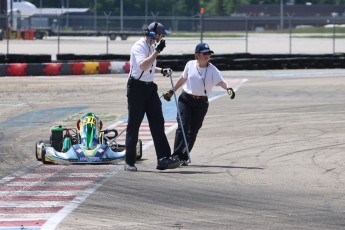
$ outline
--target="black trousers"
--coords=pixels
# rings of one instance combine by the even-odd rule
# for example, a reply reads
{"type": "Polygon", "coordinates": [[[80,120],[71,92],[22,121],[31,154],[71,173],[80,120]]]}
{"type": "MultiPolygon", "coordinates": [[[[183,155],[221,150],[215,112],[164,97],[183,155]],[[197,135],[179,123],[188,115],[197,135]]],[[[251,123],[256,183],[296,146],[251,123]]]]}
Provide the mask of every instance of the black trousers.
{"type": "Polygon", "coordinates": [[[126,163],[130,165],[134,165],[136,158],[136,147],[138,139],[139,129],[143,119],[146,113],[157,156],[157,160],[163,157],[171,157],[171,150],[165,133],[164,120],[162,109],[162,105],[157,91],[158,89],[157,85],[152,82],[148,83],[130,78],[127,85],[128,116],[128,121],[125,144],[126,146],[126,163]]]}
{"type": "MultiPolygon", "coordinates": [[[[178,101],[179,111],[180,109],[181,118],[188,145],[189,151],[191,151],[195,143],[198,132],[201,127],[208,110],[209,105],[208,100],[200,99],[195,99],[186,93],[184,91],[179,97],[178,101]]],[[[184,140],[180,120],[177,116],[178,126],[176,132],[174,146],[174,155],[178,155],[181,160],[188,160],[188,158],[185,141],[184,140]]]]}

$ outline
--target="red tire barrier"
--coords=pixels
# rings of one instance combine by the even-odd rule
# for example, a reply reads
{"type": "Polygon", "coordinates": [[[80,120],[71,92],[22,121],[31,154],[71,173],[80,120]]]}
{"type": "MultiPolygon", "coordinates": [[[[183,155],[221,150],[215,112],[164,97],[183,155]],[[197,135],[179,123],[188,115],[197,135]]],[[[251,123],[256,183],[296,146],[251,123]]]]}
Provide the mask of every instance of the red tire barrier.
{"type": "Polygon", "coordinates": [[[9,64],[7,69],[7,73],[8,72],[10,76],[24,76],[28,75],[26,73],[26,69],[28,65],[29,64],[9,64]]]}
{"type": "Polygon", "coordinates": [[[61,70],[62,64],[58,63],[47,63],[49,64],[45,64],[45,66],[43,70],[46,75],[53,76],[61,75],[60,68],[61,70]]]}
{"type": "Polygon", "coordinates": [[[111,66],[110,62],[101,62],[99,63],[98,72],[100,74],[110,74],[110,64],[111,66]]]}
{"type": "Polygon", "coordinates": [[[83,75],[84,73],[84,63],[78,62],[74,62],[76,63],[71,63],[72,65],[72,74],[75,75],[83,75]]]}
{"type": "Polygon", "coordinates": [[[129,73],[130,71],[130,62],[128,61],[126,61],[124,66],[123,69],[125,72],[125,73],[129,73]]]}
{"type": "Polygon", "coordinates": [[[71,75],[79,75],[102,74],[108,74],[129,73],[130,67],[128,61],[114,61],[110,62],[106,61],[82,62],[60,63],[20,63],[0,64],[0,77],[3,76],[48,76],[71,75]]]}

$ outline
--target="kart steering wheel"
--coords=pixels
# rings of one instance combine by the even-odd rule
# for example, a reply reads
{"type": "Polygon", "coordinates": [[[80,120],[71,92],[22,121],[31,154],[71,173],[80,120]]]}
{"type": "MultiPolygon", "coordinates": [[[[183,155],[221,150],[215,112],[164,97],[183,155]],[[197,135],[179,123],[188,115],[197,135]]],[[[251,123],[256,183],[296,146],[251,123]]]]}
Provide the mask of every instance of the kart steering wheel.
{"type": "Polygon", "coordinates": [[[105,136],[109,139],[113,139],[118,136],[118,131],[115,129],[104,129],[106,130],[102,130],[100,131],[104,133],[104,135],[111,133],[110,134],[114,133],[112,134],[114,135],[108,136],[110,135],[105,136]]]}

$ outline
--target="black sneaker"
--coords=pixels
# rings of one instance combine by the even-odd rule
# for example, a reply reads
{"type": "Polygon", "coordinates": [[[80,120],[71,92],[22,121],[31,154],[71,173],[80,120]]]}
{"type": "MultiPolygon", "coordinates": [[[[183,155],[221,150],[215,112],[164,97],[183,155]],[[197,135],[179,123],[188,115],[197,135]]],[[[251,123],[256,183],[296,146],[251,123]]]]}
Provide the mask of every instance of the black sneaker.
{"type": "Polygon", "coordinates": [[[174,159],[180,160],[180,157],[176,154],[172,154],[171,159],[176,160],[174,159]]]}
{"type": "Polygon", "coordinates": [[[189,162],[189,160],[181,160],[180,163],[181,166],[188,166],[189,162]]]}
{"type": "Polygon", "coordinates": [[[188,166],[189,162],[189,160],[188,155],[184,155],[184,154],[181,156],[180,156],[177,154],[172,154],[172,159],[174,160],[176,159],[180,161],[180,165],[183,166],[188,166]]]}
{"type": "Polygon", "coordinates": [[[158,163],[156,169],[159,170],[173,169],[179,167],[180,163],[179,159],[175,159],[177,158],[172,159],[167,157],[164,157],[160,159],[159,158],[158,163]]]}
{"type": "Polygon", "coordinates": [[[189,158],[187,154],[185,153],[181,155],[183,156],[180,158],[180,162],[181,166],[188,166],[189,162],[189,158]]]}
{"type": "Polygon", "coordinates": [[[124,170],[127,171],[137,171],[136,165],[135,167],[134,165],[132,166],[126,163],[124,165],[124,170]]]}

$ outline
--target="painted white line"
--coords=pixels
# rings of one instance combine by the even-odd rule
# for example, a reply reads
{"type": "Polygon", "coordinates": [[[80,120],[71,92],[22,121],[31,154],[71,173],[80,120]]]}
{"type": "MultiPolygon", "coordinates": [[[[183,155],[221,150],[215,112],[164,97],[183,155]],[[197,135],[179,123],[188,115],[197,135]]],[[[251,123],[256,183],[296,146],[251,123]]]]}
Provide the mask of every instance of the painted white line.
{"type": "Polygon", "coordinates": [[[8,183],[14,179],[25,175],[30,171],[38,167],[39,167],[40,163],[41,164],[43,163],[36,162],[32,164],[23,169],[16,172],[9,176],[7,176],[1,179],[0,182],[0,186],[8,183]]]}
{"type": "MultiPolygon", "coordinates": [[[[1,215],[0,222],[3,221],[20,221],[33,220],[44,219],[48,219],[52,217],[54,213],[36,213],[34,214],[5,214],[1,215]]],[[[4,229],[5,228],[1,228],[0,226],[0,229],[4,229]]],[[[26,228],[21,228],[24,229],[26,228]]]]}
{"type": "Polygon", "coordinates": [[[234,91],[237,91],[244,83],[248,81],[248,79],[241,79],[241,81],[240,82],[235,84],[233,87],[234,91]]]}
{"type": "Polygon", "coordinates": [[[44,181],[41,181],[37,182],[12,182],[6,186],[47,186],[45,187],[54,186],[74,186],[87,185],[91,183],[93,181],[71,181],[73,182],[68,181],[64,181],[62,182],[58,181],[54,182],[44,181]]]}
{"type": "Polygon", "coordinates": [[[118,121],[114,123],[107,127],[106,129],[115,129],[113,128],[123,126],[125,129],[127,125],[123,125],[124,121],[118,121]]]}
{"type": "Polygon", "coordinates": [[[28,106],[28,104],[24,103],[20,103],[18,104],[0,104],[1,107],[11,106],[12,108],[12,106],[15,107],[19,107],[28,106]]]}
{"type": "Polygon", "coordinates": [[[49,207],[63,206],[67,206],[70,202],[74,202],[72,201],[0,201],[0,207],[3,208],[34,208],[41,208],[46,207],[51,208],[49,207]]]}
{"type": "Polygon", "coordinates": [[[295,77],[307,76],[330,75],[334,75],[332,76],[338,75],[342,76],[345,74],[345,70],[341,69],[336,69],[332,70],[314,70],[316,71],[310,70],[305,70],[307,71],[299,70],[283,70],[285,71],[279,70],[267,70],[244,73],[240,71],[238,72],[224,75],[224,77],[230,77],[230,78],[234,76],[239,77],[290,77],[288,76],[295,77]]]}
{"type": "MultiPolygon", "coordinates": [[[[235,92],[238,91],[238,90],[244,83],[248,81],[248,79],[241,79],[241,80],[232,85],[231,86],[235,92]]],[[[210,102],[224,96],[229,95],[225,92],[221,94],[213,97],[209,99],[210,102]]]]}
{"type": "MultiPolygon", "coordinates": [[[[165,134],[167,135],[175,130],[176,130],[176,129],[178,125],[176,121],[175,122],[170,127],[165,130],[165,134]]],[[[147,149],[153,145],[154,144],[152,138],[148,141],[150,142],[145,143],[143,146],[143,151],[147,149]]],[[[170,124],[172,124],[171,121],[170,122],[169,120],[170,124]]]]}
{"type": "Polygon", "coordinates": [[[80,193],[80,189],[76,190],[68,191],[0,191],[0,196],[3,197],[10,197],[23,196],[45,196],[49,197],[60,196],[75,196],[79,194],[80,193]]]}
{"type": "Polygon", "coordinates": [[[38,178],[36,179],[43,178],[41,179],[50,178],[70,178],[77,177],[90,178],[103,176],[106,173],[96,173],[98,172],[92,173],[62,173],[58,172],[48,173],[43,172],[41,173],[30,173],[19,178],[15,178],[17,179],[24,178],[24,179],[33,178],[38,178]]]}
{"type": "Polygon", "coordinates": [[[81,194],[74,199],[74,200],[70,202],[62,209],[56,214],[47,220],[47,221],[42,227],[41,225],[41,230],[48,230],[55,229],[58,224],[68,215],[82,203],[86,200],[89,195],[90,195],[96,190],[109,178],[113,176],[119,172],[123,168],[119,169],[118,167],[114,167],[112,171],[107,174],[105,178],[98,182],[93,182],[90,187],[85,190],[83,190],[81,194]]]}

